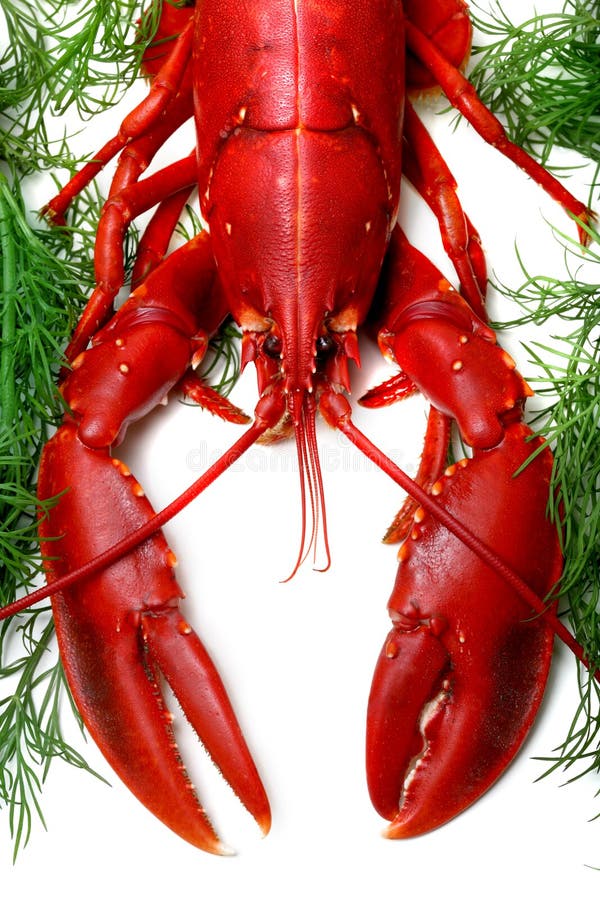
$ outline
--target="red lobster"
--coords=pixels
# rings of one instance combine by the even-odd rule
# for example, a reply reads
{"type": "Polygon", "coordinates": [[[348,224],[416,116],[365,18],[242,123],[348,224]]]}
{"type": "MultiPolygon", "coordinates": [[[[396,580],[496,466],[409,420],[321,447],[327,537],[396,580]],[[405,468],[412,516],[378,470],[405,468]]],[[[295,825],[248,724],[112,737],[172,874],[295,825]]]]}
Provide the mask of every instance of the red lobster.
{"type": "Polygon", "coordinates": [[[405,95],[439,86],[481,135],[521,167],[584,224],[590,213],[555,180],[511,142],[460,71],[470,51],[471,25],[463,0],[353,0],[254,0],[198,0],[177,8],[165,5],[156,43],[146,53],[144,66],[152,81],[148,98],[125,119],[119,132],[49,205],[47,214],[60,220],[71,200],[110,158],[121,154],[95,243],[97,285],[66,354],[72,365],[61,386],[69,412],[44,451],[39,478],[40,498],[61,497],[40,523],[60,650],[71,689],[89,730],[115,771],[150,810],[190,843],[216,854],[224,850],[189,783],[178,754],[159,684],[164,676],[218,768],[265,832],[270,826],[269,802],[219,677],[200,640],[179,612],[180,590],[173,575],[174,557],[158,528],[258,439],[294,435],[301,476],[303,529],[295,571],[316,539],[325,509],[315,427],[317,411],[411,493],[388,537],[401,540],[398,575],[389,603],[392,626],[377,664],[368,708],[367,773],[372,802],[389,824],[389,837],[415,836],[441,825],[477,799],[506,767],[522,743],[542,699],[557,622],[552,610],[538,616],[562,571],[557,529],[545,517],[552,461],[550,451],[523,422],[523,407],[531,392],[485,320],[485,267],[476,231],[460,207],[455,182],[405,95]],[[256,366],[259,397],[252,424],[196,486],[158,516],[124,463],[110,456],[128,428],[176,388],[229,420],[245,421],[240,412],[205,386],[190,367],[202,360],[208,341],[230,315],[242,330],[242,361],[256,366]],[[363,399],[374,407],[420,390],[433,405],[416,485],[358,431],[351,420],[349,361],[359,365],[357,330],[365,324],[401,372],[363,399]],[[461,284],[460,295],[408,241],[397,224],[402,173],[431,205],[461,284]],[[158,206],[140,244],[130,299],[112,316],[113,299],[123,283],[122,237],[133,217],[158,206]],[[140,177],[166,139],[193,114],[198,142],[193,154],[144,179],[140,177]],[[196,185],[207,229],[168,256],[167,247],[183,206],[196,185]],[[473,452],[447,469],[450,422],[473,452]],[[89,511],[89,486],[94,484],[94,518],[89,511]]]}

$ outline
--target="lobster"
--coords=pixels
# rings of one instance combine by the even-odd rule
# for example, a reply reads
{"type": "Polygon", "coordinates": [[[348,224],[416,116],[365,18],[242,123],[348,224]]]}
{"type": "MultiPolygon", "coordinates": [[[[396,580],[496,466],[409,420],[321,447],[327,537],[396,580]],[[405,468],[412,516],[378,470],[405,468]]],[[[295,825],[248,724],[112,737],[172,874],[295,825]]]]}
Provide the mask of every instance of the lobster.
{"type": "Polygon", "coordinates": [[[562,568],[557,526],[546,518],[552,463],[551,449],[523,422],[530,389],[488,325],[485,307],[486,269],[478,234],[460,205],[453,177],[414,111],[409,96],[439,88],[484,138],[523,169],[575,218],[582,242],[591,212],[508,138],[461,73],[470,52],[471,22],[463,1],[355,0],[350,17],[344,0],[258,0],[250,6],[227,0],[200,0],[179,7],[165,5],[156,40],[145,53],[144,68],[151,81],[148,97],[124,119],[119,131],[45,208],[49,218],[62,222],[70,201],[116,155],[119,160],[98,228],[95,259],[97,284],[68,348],[61,387],[67,412],[43,453],[39,476],[39,499],[59,498],[40,518],[40,531],[60,651],[71,692],[89,731],[115,772],[152,813],[193,846],[218,854],[227,851],[202,808],[179,757],[161,685],[166,680],[213,761],[265,834],[272,824],[268,797],[216,667],[179,608],[183,593],[174,576],[176,560],[160,528],[259,440],[295,439],[301,487],[302,537],[290,578],[322,539],[329,564],[324,488],[317,447],[316,414],[344,435],[409,494],[386,538],[400,543],[398,573],[388,605],[392,626],[376,665],[367,712],[367,781],[373,806],[389,823],[387,837],[418,836],[445,823],[479,798],[511,762],[532,725],[547,683],[555,632],[568,641],[550,602],[562,568]],[[226,420],[248,427],[192,488],[159,514],[126,464],[113,455],[128,430],[175,389],[226,420]],[[360,365],[357,332],[364,327],[399,372],[362,398],[367,407],[384,406],[418,391],[431,403],[422,461],[414,482],[371,443],[352,421],[350,364],[360,365]],[[212,338],[230,316],[242,331],[242,365],[255,364],[259,397],[252,420],[206,385],[195,372],[212,338]],[[431,206],[461,287],[459,293],[408,240],[397,223],[403,174],[431,206]],[[157,207],[139,245],[129,299],[114,313],[114,300],[124,281],[122,240],[133,218],[157,207]],[[193,116],[198,144],[191,155],[141,178],[164,141],[193,116]],[[167,250],[182,208],[197,186],[205,229],[171,254],[167,250]],[[471,454],[447,465],[453,426],[471,454]]]}

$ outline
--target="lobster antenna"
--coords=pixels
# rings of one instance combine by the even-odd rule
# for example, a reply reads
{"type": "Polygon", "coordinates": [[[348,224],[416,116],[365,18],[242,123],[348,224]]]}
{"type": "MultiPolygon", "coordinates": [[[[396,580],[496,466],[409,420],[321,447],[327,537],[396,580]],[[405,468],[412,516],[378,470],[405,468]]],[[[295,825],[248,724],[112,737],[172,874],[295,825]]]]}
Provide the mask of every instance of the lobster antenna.
{"type": "Polygon", "coordinates": [[[198,496],[241,457],[272,424],[270,419],[257,414],[256,419],[243,435],[191,485],[170,503],[132,532],[92,559],[63,576],[26,595],[0,607],[0,621],[26,609],[38,602],[64,590],[76,583],[101,571],[135,549],[152,536],[198,496]]]}
{"type": "MultiPolygon", "coordinates": [[[[291,572],[281,583],[286,583],[293,578],[304,561],[308,552],[305,548],[306,542],[306,526],[307,522],[306,507],[307,466],[306,439],[303,420],[301,418],[294,426],[300,483],[301,523],[300,545],[297,557],[291,572]]],[[[311,506],[314,521],[314,497],[309,476],[308,483],[311,506]]],[[[308,550],[313,539],[311,535],[311,540],[308,550]]]]}
{"type": "Polygon", "coordinates": [[[324,566],[316,570],[323,573],[329,569],[331,562],[331,557],[329,544],[324,489],[322,474],[318,452],[318,445],[316,433],[316,420],[313,406],[312,413],[307,419],[307,443],[310,459],[315,493],[317,498],[313,530],[315,561],[316,563],[316,544],[319,522],[319,515],[322,522],[322,532],[326,559],[324,566]]]}
{"type": "Polygon", "coordinates": [[[323,479],[318,452],[318,445],[316,431],[316,406],[313,394],[307,393],[304,397],[300,409],[295,412],[293,401],[290,396],[289,403],[293,417],[300,477],[301,493],[302,519],[300,547],[297,558],[291,573],[281,583],[286,583],[293,578],[312,550],[315,564],[321,522],[326,559],[323,566],[315,571],[324,572],[330,568],[331,558],[328,537],[323,479]],[[312,521],[310,539],[306,538],[307,527],[306,504],[307,488],[310,499],[311,519],[312,521]]]}

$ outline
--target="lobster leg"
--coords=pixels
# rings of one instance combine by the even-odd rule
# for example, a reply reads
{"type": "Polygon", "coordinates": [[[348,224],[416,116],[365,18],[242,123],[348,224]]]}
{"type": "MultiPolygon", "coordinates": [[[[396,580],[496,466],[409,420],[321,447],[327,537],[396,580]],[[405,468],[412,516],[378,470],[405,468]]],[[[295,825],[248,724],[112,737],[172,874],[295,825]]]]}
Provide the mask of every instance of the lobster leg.
{"type": "Polygon", "coordinates": [[[141,283],[166,255],[170,242],[184,208],[192,192],[192,188],[183,188],[160,203],[151,220],[146,227],[138,245],[135,262],[132,272],[131,280],[134,287],[141,283]]]}
{"type": "Polygon", "coordinates": [[[124,282],[123,253],[123,242],[126,230],[134,219],[142,213],[164,200],[191,188],[195,182],[195,154],[191,152],[189,156],[170,165],[140,182],[129,185],[119,193],[112,195],[104,205],[98,226],[98,233],[95,251],[95,271],[98,288],[112,301],[124,282]]]}
{"type": "Polygon", "coordinates": [[[134,139],[130,136],[124,136],[123,141],[124,147],[119,156],[117,167],[110,186],[109,197],[119,193],[131,184],[137,182],[142,174],[148,167],[156,154],[178,128],[192,117],[193,111],[191,91],[184,94],[175,96],[164,113],[151,129],[134,139]]]}
{"type": "MultiPolygon", "coordinates": [[[[438,0],[434,3],[417,0],[403,0],[403,8],[406,17],[438,46],[448,61],[458,69],[462,69],[471,55],[472,25],[467,5],[463,0],[438,0]]],[[[439,90],[439,86],[431,73],[419,58],[408,50],[406,64],[406,74],[407,90],[410,95],[417,95],[439,90]]]]}
{"type": "MultiPolygon", "coordinates": [[[[225,852],[196,797],[181,763],[159,683],[164,676],[215,764],[265,832],[270,824],[269,803],[222,683],[202,643],[179,613],[180,590],[173,575],[175,559],[160,531],[114,565],[53,596],[53,611],[61,654],[73,696],[91,734],[109,762],[133,793],[163,822],[194,845],[211,852],[225,852]]],[[[214,265],[208,236],[204,233],[167,258],[135,293],[76,363],[62,390],[71,412],[43,452],[39,478],[39,498],[61,497],[39,524],[50,581],[78,568],[154,517],[154,512],[126,465],[110,456],[109,449],[121,440],[128,424],[144,415],[183,377],[193,356],[202,356],[208,337],[226,314],[219,291],[214,291],[214,265]]]]}
{"type": "Polygon", "coordinates": [[[408,101],[405,108],[404,130],[405,148],[403,172],[432,209],[440,225],[440,232],[444,247],[460,279],[462,294],[480,318],[487,319],[485,308],[485,295],[487,287],[487,270],[479,236],[465,214],[458,198],[456,181],[429,134],[411,105],[408,101]]]}
{"type": "MultiPolygon", "coordinates": [[[[483,139],[521,168],[569,213],[581,221],[584,225],[593,219],[593,214],[542,166],[517,145],[510,141],[501,123],[479,99],[473,86],[447,58],[434,42],[407,18],[405,25],[407,47],[413,55],[425,65],[455,108],[461,112],[483,139]]],[[[584,245],[589,241],[583,225],[577,225],[580,242],[584,245]]]]}
{"type": "Polygon", "coordinates": [[[141,103],[124,118],[120,131],[126,135],[133,136],[146,132],[165,111],[180,89],[184,93],[188,93],[191,85],[191,77],[189,73],[189,63],[192,54],[194,22],[191,10],[187,9],[181,12],[184,21],[182,29],[175,39],[172,48],[153,78],[149,93],[141,103]]]}
{"type": "Polygon", "coordinates": [[[114,196],[104,205],[98,228],[95,250],[95,272],[97,284],[86,306],[65,354],[70,362],[84,349],[88,341],[105,322],[110,313],[114,299],[124,282],[123,238],[132,220],[164,199],[188,189],[195,183],[195,154],[171,165],[144,180],[129,186],[120,193],[114,196]]]}
{"type": "Polygon", "coordinates": [[[75,174],[71,180],[45,206],[42,211],[54,224],[65,224],[65,211],[71,203],[111,160],[120,153],[119,162],[112,182],[111,193],[117,192],[138,179],[148,166],[159,149],[175,131],[182,124],[192,116],[192,101],[191,92],[174,98],[162,120],[158,122],[151,131],[136,138],[121,131],[94,154],[94,158],[75,174]]]}

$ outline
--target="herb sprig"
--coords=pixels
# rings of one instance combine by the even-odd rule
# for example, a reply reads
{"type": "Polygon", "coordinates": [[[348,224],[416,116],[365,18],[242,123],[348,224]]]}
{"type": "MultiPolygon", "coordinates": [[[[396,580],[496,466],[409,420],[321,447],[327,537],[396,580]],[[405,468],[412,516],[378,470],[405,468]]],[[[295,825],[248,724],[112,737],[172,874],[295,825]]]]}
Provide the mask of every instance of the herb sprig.
{"type": "Polygon", "coordinates": [[[596,162],[600,162],[600,10],[596,0],[567,0],[561,12],[536,15],[519,24],[513,23],[497,3],[497,13],[485,15],[473,5],[472,16],[476,28],[487,38],[485,45],[472,48],[475,64],[469,75],[485,104],[502,115],[511,138],[547,164],[554,146],[572,149],[596,162]]]}
{"type": "Polygon", "coordinates": [[[162,8],[162,0],[148,4],[148,10],[141,16],[139,0],[2,0],[0,7],[0,24],[4,18],[8,42],[0,56],[0,158],[13,161],[23,170],[28,160],[31,169],[59,164],[62,159],[61,149],[54,146],[48,135],[47,123],[54,116],[61,116],[70,106],[75,106],[80,117],[85,120],[117,103],[139,74],[141,57],[156,29],[162,8]]]}
{"type": "MultiPolygon", "coordinates": [[[[0,174],[0,253],[3,267],[0,276],[0,552],[3,564],[0,570],[0,597],[10,599],[19,591],[28,589],[42,570],[36,525],[39,508],[35,490],[36,466],[42,446],[64,408],[55,385],[63,346],[83,305],[92,270],[89,261],[89,233],[85,230],[32,228],[16,178],[10,180],[0,174]]],[[[65,687],[63,671],[52,644],[54,629],[45,609],[38,609],[2,623],[0,631],[0,678],[6,678],[13,689],[0,700],[0,803],[9,807],[15,856],[30,834],[33,809],[42,817],[38,796],[52,759],[59,757],[79,767],[88,768],[84,760],[63,736],[58,712],[65,687]]],[[[93,215],[93,206],[84,199],[78,205],[79,216],[93,215]]]]}

